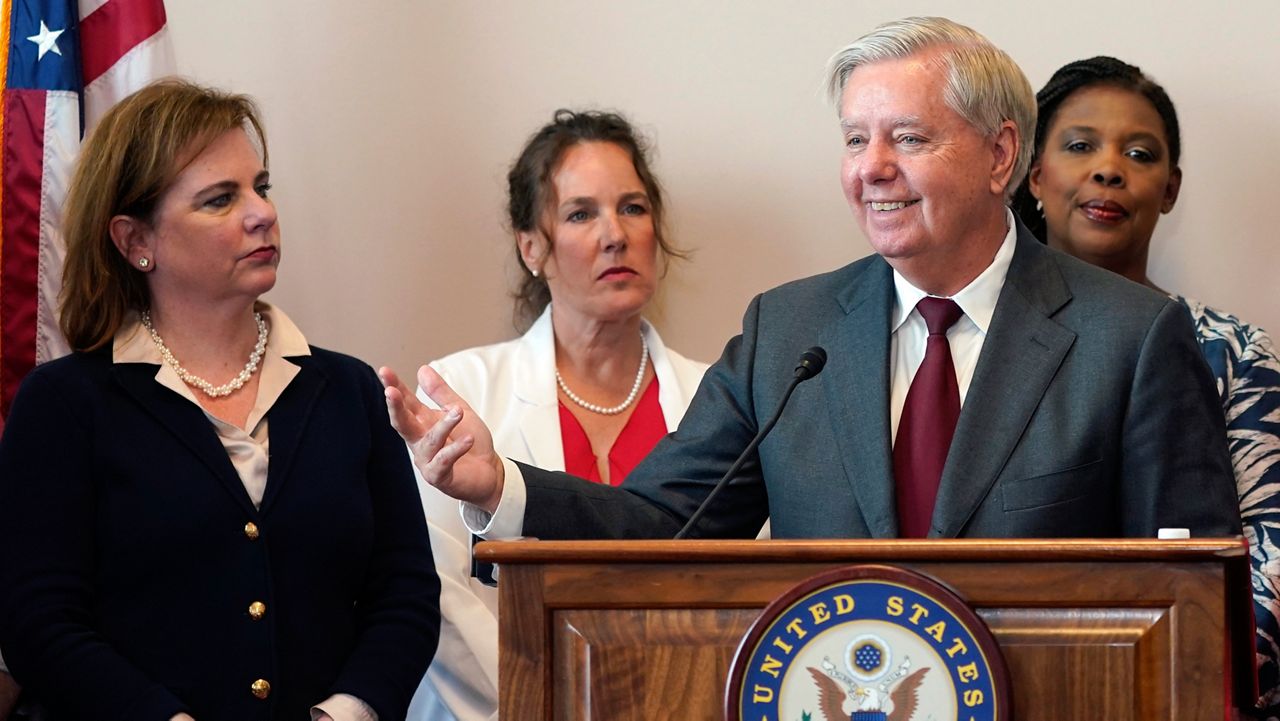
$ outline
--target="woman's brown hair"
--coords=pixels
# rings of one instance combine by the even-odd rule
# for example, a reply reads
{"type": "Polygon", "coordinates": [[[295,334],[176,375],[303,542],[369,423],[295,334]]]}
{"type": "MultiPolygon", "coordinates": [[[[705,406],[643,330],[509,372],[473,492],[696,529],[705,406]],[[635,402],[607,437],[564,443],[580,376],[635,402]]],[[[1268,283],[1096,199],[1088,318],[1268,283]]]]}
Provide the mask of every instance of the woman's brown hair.
{"type": "Polygon", "coordinates": [[[181,80],[172,79],[156,82],[119,102],[106,113],[84,142],[66,201],[65,219],[66,257],[60,301],[60,328],[74,350],[93,350],[110,342],[130,311],[146,310],[151,300],[143,273],[132,267],[114,245],[109,230],[112,217],[126,215],[150,224],[160,200],[183,168],[225,132],[239,127],[252,132],[261,147],[264,167],[267,163],[266,138],[255,102],[247,96],[227,93],[181,80]]]}

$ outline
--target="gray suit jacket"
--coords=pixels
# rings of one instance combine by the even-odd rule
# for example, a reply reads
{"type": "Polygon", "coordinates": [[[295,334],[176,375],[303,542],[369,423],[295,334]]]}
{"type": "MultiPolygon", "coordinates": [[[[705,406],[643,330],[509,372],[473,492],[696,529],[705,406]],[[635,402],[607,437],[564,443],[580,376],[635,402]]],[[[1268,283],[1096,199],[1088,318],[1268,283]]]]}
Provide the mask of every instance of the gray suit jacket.
{"type": "MultiPolygon", "coordinates": [[[[970,385],[940,483],[930,537],[1154,537],[1160,527],[1188,527],[1195,537],[1239,534],[1240,521],[1220,404],[1184,308],[1167,297],[1047,248],[1019,224],[1016,250],[970,385]]],[[[668,537],[677,531],[778,405],[801,351],[815,344],[825,348],[830,358],[821,376],[800,385],[777,426],[700,522],[694,537],[752,537],[768,514],[774,538],[889,538],[897,535],[889,421],[890,321],[894,295],[891,267],[879,256],[870,256],[836,271],[784,285],[754,298],[744,317],[744,329],[707,373],[681,425],[616,490],[523,466],[529,496],[523,533],[537,537],[668,537]]]]}

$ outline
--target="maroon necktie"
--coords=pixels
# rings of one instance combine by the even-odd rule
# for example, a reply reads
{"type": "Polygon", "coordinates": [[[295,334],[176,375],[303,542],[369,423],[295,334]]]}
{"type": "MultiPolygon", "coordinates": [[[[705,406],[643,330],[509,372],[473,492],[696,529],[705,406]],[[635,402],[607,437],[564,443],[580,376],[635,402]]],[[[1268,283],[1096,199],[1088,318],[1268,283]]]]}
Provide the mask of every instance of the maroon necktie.
{"type": "Polygon", "coordinates": [[[960,412],[959,388],[946,332],[964,313],[951,299],[925,297],[915,306],[925,320],[928,330],[925,356],[910,386],[901,415],[893,450],[899,536],[909,538],[922,538],[928,536],[940,479],[960,412]]]}

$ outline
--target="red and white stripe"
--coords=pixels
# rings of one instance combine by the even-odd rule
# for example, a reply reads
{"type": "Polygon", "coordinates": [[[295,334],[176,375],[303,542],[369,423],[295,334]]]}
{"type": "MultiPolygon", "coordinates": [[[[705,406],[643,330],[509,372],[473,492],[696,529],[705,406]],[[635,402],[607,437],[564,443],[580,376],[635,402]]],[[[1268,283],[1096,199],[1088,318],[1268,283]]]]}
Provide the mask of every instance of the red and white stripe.
{"type": "Polygon", "coordinates": [[[155,79],[171,74],[175,67],[171,43],[168,38],[163,0],[80,0],[79,6],[86,131],[116,102],[155,79]]]}
{"type": "Polygon", "coordinates": [[[71,349],[60,331],[56,312],[66,248],[62,226],[63,208],[80,142],[79,131],[79,100],[74,92],[55,91],[47,93],[45,104],[44,142],[39,227],[38,309],[37,316],[36,364],[71,353],[71,349]]]}
{"type": "MultiPolygon", "coordinates": [[[[19,382],[33,365],[65,355],[71,351],[58,326],[57,304],[66,249],[62,226],[63,207],[80,142],[80,100],[75,92],[8,89],[4,96],[4,191],[0,203],[3,261],[0,265],[0,349],[0,429],[19,382]]],[[[157,78],[171,74],[175,65],[167,31],[163,0],[79,0],[85,126],[87,132],[114,103],[157,78]]]]}

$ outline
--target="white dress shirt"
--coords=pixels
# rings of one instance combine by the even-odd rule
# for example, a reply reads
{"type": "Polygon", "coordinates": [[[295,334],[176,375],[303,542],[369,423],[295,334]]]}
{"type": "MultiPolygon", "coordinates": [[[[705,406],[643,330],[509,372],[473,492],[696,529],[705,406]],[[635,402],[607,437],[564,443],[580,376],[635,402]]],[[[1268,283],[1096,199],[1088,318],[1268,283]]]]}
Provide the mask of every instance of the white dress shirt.
{"type": "MultiPolygon", "coordinates": [[[[1016,233],[1012,212],[1006,208],[1006,234],[990,265],[952,298],[965,314],[947,333],[957,374],[962,407],[1001,291],[1014,253],[1016,233]]],[[[890,394],[891,438],[895,436],[910,383],[923,360],[928,328],[914,305],[927,294],[913,286],[894,270],[895,302],[892,321],[890,394]]],[[[505,481],[499,504],[493,515],[469,503],[460,504],[463,521],[471,532],[488,539],[516,538],[522,535],[524,513],[527,502],[527,490],[522,474],[514,462],[503,458],[505,481]]]]}
{"type": "MultiPolygon", "coordinates": [[[[951,298],[964,313],[948,330],[947,335],[959,387],[960,403],[962,408],[1013,256],[1016,240],[1016,232],[1011,211],[1006,208],[1006,234],[990,265],[972,281],[951,298]]],[[[914,286],[894,269],[895,302],[893,311],[890,350],[890,438],[895,439],[905,401],[912,381],[924,357],[928,334],[926,322],[915,306],[928,294],[914,286]]]]}

